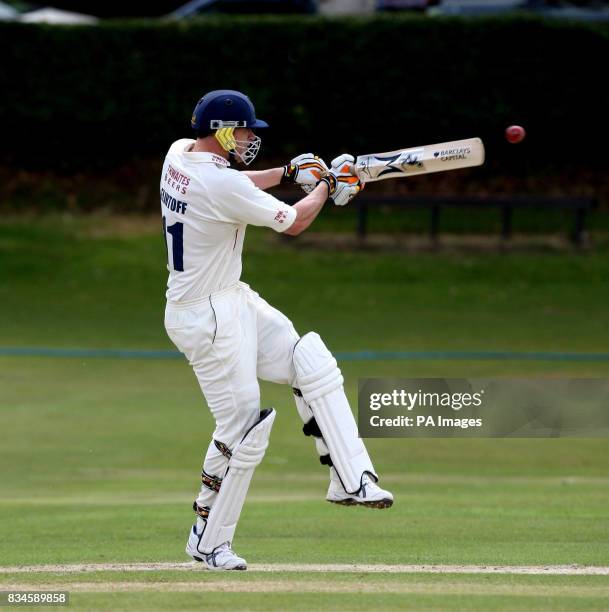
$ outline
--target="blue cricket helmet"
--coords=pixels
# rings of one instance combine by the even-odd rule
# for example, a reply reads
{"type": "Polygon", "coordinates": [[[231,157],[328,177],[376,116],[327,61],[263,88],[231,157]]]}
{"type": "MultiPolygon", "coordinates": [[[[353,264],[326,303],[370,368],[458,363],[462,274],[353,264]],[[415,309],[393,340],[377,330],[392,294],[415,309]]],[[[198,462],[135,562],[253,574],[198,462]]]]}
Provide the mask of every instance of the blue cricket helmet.
{"type": "Polygon", "coordinates": [[[243,127],[252,129],[269,127],[265,121],[256,118],[254,107],[248,96],[238,91],[232,90],[214,90],[204,95],[198,102],[193,112],[191,120],[191,127],[196,130],[214,130],[226,127],[243,127]]]}

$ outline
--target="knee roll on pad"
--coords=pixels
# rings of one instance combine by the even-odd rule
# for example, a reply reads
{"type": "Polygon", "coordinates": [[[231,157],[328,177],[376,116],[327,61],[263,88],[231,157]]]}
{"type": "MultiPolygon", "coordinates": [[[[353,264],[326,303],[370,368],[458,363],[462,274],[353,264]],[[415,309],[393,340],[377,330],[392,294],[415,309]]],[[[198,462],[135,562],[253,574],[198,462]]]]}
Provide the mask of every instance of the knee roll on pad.
{"type": "Polygon", "coordinates": [[[274,408],[261,411],[259,420],[250,428],[241,441],[233,450],[217,497],[210,512],[205,529],[197,547],[201,554],[210,554],[218,546],[223,543],[232,541],[254,470],[261,462],[265,453],[276,414],[274,408]]]}
{"type": "Polygon", "coordinates": [[[337,366],[336,360],[325,346],[318,334],[311,332],[301,338],[294,351],[294,359],[300,390],[304,399],[310,404],[316,400],[342,387],[344,380],[340,370],[337,366]]]}
{"type": "Polygon", "coordinates": [[[361,480],[365,472],[378,480],[365,446],[359,437],[356,424],[343,388],[343,378],[336,361],[317,333],[311,332],[302,337],[295,347],[293,357],[298,386],[313,415],[331,455],[331,459],[345,489],[349,493],[356,493],[361,487],[361,480]]]}

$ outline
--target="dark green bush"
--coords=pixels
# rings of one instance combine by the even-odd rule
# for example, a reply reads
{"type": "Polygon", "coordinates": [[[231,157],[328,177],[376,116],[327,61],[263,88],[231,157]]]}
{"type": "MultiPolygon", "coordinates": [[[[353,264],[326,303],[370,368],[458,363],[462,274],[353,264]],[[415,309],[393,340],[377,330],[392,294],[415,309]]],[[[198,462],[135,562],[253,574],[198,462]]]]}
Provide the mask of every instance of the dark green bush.
{"type": "Polygon", "coordinates": [[[71,169],[110,165],[138,157],[161,157],[172,139],[190,135],[189,118],[196,99],[209,88],[237,88],[249,93],[260,115],[273,127],[265,136],[265,153],[286,156],[312,148],[331,156],[346,148],[356,154],[480,135],[492,152],[490,168],[512,163],[514,172],[540,171],[545,167],[586,166],[601,161],[608,138],[609,89],[605,87],[609,42],[607,26],[516,17],[471,20],[392,16],[371,18],[333,19],[290,17],[226,17],[176,23],[147,22],[109,23],[96,27],[58,27],[0,23],[0,91],[0,156],[6,161],[25,165],[71,169]],[[503,128],[515,122],[528,128],[528,139],[517,149],[503,142],[503,128]],[[514,161],[514,151],[522,152],[522,162],[514,161]]]}

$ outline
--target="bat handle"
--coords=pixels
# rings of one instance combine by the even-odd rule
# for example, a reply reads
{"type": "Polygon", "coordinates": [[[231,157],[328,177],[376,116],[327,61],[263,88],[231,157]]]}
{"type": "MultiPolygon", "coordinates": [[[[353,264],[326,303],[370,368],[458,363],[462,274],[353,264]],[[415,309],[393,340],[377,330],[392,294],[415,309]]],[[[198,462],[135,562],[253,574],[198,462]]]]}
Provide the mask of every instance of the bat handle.
{"type": "MultiPolygon", "coordinates": [[[[360,178],[357,170],[356,163],[352,162],[348,164],[343,164],[343,166],[339,169],[336,170],[343,174],[349,174],[355,177],[360,178]]],[[[325,177],[329,174],[329,170],[327,171],[322,171],[320,174],[320,179],[325,177]]]]}

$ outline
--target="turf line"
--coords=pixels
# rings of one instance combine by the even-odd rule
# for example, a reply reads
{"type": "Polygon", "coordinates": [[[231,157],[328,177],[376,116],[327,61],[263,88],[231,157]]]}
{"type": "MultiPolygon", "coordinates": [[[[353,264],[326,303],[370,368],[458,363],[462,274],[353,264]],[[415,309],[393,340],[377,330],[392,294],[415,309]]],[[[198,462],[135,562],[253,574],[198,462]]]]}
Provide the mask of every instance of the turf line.
{"type": "MultiPolygon", "coordinates": [[[[609,567],[595,566],[560,565],[517,566],[473,565],[395,565],[373,564],[250,564],[247,571],[269,573],[278,572],[315,573],[326,572],[349,573],[388,573],[411,574],[427,573],[436,574],[498,574],[521,575],[598,575],[609,576],[609,567]]],[[[175,563],[166,562],[162,563],[104,563],[58,564],[23,566],[12,566],[0,567],[0,574],[26,574],[46,572],[53,573],[127,572],[184,571],[206,571],[205,565],[194,562],[175,563]]]]}
{"type": "Polygon", "coordinates": [[[1,586],[4,591],[66,591],[70,593],[115,593],[144,592],[167,593],[177,592],[186,593],[215,593],[219,592],[242,593],[301,593],[326,594],[343,593],[376,594],[380,593],[434,595],[449,596],[453,595],[470,596],[505,596],[517,598],[524,596],[540,598],[554,597],[585,598],[605,598],[609,593],[609,587],[596,585],[553,584],[549,585],[531,584],[519,584],[516,589],[513,584],[497,584],[460,582],[456,579],[450,582],[409,581],[401,582],[374,581],[353,583],[336,580],[296,580],[283,577],[279,580],[239,580],[235,574],[229,575],[225,572],[218,572],[210,579],[185,582],[179,581],[132,581],[41,583],[10,583],[1,586]]]}
{"type": "MultiPolygon", "coordinates": [[[[494,351],[383,351],[366,350],[351,352],[336,352],[335,357],[341,361],[400,361],[443,360],[454,361],[465,360],[488,361],[542,361],[565,362],[609,362],[609,353],[560,352],[494,351]]],[[[18,357],[97,358],[126,359],[184,359],[183,355],[177,351],[171,350],[115,349],[71,348],[49,347],[6,346],[0,348],[0,356],[18,357]]]]}

